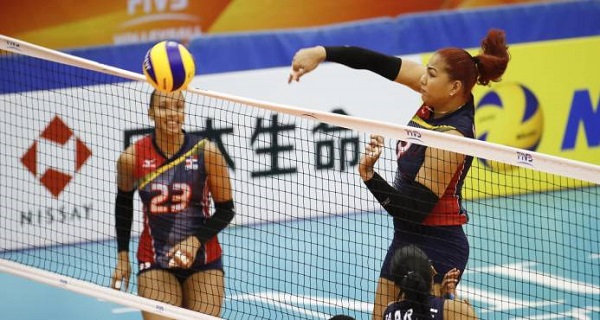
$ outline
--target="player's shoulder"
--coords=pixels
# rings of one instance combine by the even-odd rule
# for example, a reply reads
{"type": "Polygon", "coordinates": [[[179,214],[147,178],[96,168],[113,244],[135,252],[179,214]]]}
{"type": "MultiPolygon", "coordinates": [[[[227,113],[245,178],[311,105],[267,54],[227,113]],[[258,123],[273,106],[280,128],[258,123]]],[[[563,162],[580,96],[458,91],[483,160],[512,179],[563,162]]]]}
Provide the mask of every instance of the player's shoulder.
{"type": "Polygon", "coordinates": [[[153,148],[153,134],[148,134],[128,145],[121,153],[120,158],[128,158],[133,157],[134,159],[139,150],[143,151],[144,149],[153,148]]]}
{"type": "Polygon", "coordinates": [[[197,149],[199,152],[210,155],[216,155],[221,154],[216,144],[207,137],[197,133],[189,133],[185,132],[187,143],[186,141],[187,148],[192,149],[197,149]]]}
{"type": "Polygon", "coordinates": [[[184,131],[186,142],[187,140],[188,145],[194,146],[200,144],[204,145],[210,142],[210,140],[205,136],[199,133],[192,133],[185,131],[184,131]]]}
{"type": "Polygon", "coordinates": [[[120,170],[121,171],[125,170],[127,171],[131,171],[135,167],[136,159],[136,149],[134,145],[132,144],[133,145],[129,145],[126,149],[122,151],[117,160],[117,165],[120,170]]]}
{"type": "Polygon", "coordinates": [[[439,126],[444,129],[439,131],[444,131],[448,133],[459,135],[466,137],[473,138],[474,136],[474,109],[473,102],[469,101],[466,105],[462,107],[458,110],[444,119],[443,124],[439,126]]]}
{"type": "Polygon", "coordinates": [[[145,135],[129,144],[121,153],[119,157],[119,162],[123,160],[124,161],[128,160],[134,162],[137,155],[140,154],[145,154],[151,151],[154,147],[154,134],[150,133],[145,135]]]}
{"type": "Polygon", "coordinates": [[[202,145],[204,155],[207,162],[207,165],[215,164],[222,165],[223,157],[221,152],[216,144],[207,139],[206,139],[200,142],[202,145]]]}
{"type": "Polygon", "coordinates": [[[152,134],[148,134],[130,144],[126,150],[130,148],[134,150],[137,148],[149,148],[153,146],[154,135],[152,134]]]}

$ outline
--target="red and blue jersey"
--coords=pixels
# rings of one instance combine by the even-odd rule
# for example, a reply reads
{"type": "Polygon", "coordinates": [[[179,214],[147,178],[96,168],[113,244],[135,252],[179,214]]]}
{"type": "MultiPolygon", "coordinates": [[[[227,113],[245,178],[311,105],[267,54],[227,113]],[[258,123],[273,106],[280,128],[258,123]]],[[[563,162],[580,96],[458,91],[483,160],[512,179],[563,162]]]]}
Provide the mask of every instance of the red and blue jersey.
{"type": "MultiPolygon", "coordinates": [[[[207,185],[207,177],[204,160],[204,148],[207,140],[194,135],[185,134],[184,142],[180,150],[169,159],[160,151],[155,142],[154,135],[148,135],[135,143],[136,166],[134,172],[140,197],[143,204],[143,228],[137,255],[141,267],[157,266],[163,268],[168,268],[169,257],[166,255],[173,246],[196,232],[199,226],[205,223],[206,219],[210,217],[209,208],[210,195],[207,185]]],[[[202,244],[191,267],[199,266],[213,262],[221,257],[221,247],[216,236],[202,244]]]]}
{"type": "MultiPolygon", "coordinates": [[[[461,192],[464,181],[473,160],[472,156],[465,156],[464,160],[458,167],[444,193],[432,211],[422,223],[426,225],[439,226],[462,225],[468,221],[467,211],[461,205],[462,197],[461,192]]],[[[412,127],[421,128],[441,132],[456,130],[466,137],[471,138],[475,137],[474,120],[474,106],[472,97],[467,104],[454,112],[438,118],[433,118],[430,108],[424,105],[419,109],[408,125],[412,127]]],[[[398,190],[404,190],[403,185],[410,185],[415,179],[424,162],[427,146],[420,145],[404,141],[398,141],[396,150],[398,166],[393,186],[398,190]]]]}

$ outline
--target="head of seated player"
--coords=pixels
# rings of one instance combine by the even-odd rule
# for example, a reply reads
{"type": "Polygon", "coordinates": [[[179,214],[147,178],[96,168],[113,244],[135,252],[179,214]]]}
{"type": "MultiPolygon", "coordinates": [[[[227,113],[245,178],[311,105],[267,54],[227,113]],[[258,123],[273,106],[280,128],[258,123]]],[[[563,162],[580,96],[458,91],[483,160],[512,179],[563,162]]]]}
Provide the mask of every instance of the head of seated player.
{"type": "Polygon", "coordinates": [[[393,257],[391,265],[391,272],[394,278],[394,282],[400,290],[398,301],[406,301],[412,304],[412,308],[416,316],[420,316],[424,318],[430,317],[429,312],[429,298],[431,294],[435,272],[426,254],[415,245],[407,245],[397,250],[393,257]]]}

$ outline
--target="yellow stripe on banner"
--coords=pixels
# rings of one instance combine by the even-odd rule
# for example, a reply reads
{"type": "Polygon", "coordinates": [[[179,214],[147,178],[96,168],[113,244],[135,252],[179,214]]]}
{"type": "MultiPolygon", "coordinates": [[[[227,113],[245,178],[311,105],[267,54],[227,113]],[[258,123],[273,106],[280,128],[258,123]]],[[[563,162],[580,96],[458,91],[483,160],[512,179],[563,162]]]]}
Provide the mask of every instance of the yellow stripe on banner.
{"type": "Polygon", "coordinates": [[[418,116],[414,116],[411,120],[422,127],[426,129],[442,132],[453,130],[456,130],[456,128],[452,126],[446,125],[435,126],[428,123],[419,117],[418,116]]]}
{"type": "Polygon", "coordinates": [[[139,190],[143,189],[146,185],[168,170],[178,165],[183,162],[186,158],[190,156],[196,152],[206,144],[207,139],[203,139],[198,143],[190,150],[181,156],[170,163],[157,169],[157,170],[150,173],[140,179],[138,183],[138,188],[139,190]]]}

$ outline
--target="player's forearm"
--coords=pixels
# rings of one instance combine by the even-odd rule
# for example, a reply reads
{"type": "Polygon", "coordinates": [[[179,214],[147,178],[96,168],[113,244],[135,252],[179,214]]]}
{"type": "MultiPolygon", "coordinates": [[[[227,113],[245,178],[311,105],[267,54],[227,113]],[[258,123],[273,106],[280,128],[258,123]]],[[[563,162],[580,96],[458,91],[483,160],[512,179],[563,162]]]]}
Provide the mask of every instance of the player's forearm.
{"type": "Polygon", "coordinates": [[[365,183],[373,178],[374,172],[373,166],[363,165],[361,162],[359,165],[359,174],[361,178],[365,183]]]}
{"type": "Polygon", "coordinates": [[[119,189],[117,193],[115,204],[115,221],[117,244],[118,252],[129,251],[129,246],[133,217],[133,199],[134,191],[126,192],[119,189]]]}
{"type": "Polygon", "coordinates": [[[325,60],[327,61],[339,63],[355,69],[363,69],[371,71],[392,81],[394,81],[398,75],[402,64],[402,59],[398,57],[383,54],[363,48],[350,46],[325,46],[326,57],[325,60]]]}
{"type": "Polygon", "coordinates": [[[228,201],[220,202],[215,203],[215,211],[212,217],[207,220],[205,224],[200,226],[199,230],[194,235],[199,239],[201,243],[205,243],[210,239],[215,236],[226,227],[227,227],[234,217],[235,215],[235,210],[233,200],[228,201]]]}

